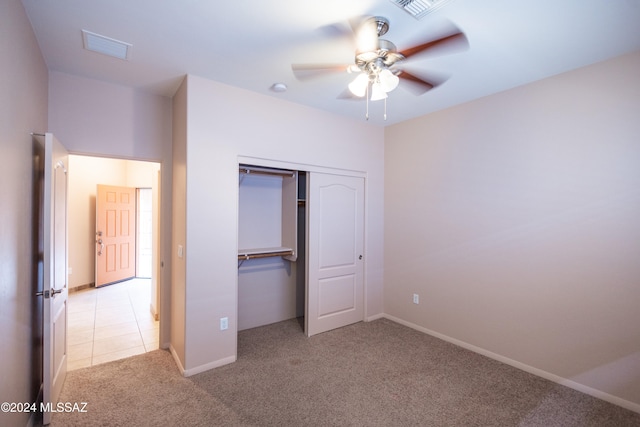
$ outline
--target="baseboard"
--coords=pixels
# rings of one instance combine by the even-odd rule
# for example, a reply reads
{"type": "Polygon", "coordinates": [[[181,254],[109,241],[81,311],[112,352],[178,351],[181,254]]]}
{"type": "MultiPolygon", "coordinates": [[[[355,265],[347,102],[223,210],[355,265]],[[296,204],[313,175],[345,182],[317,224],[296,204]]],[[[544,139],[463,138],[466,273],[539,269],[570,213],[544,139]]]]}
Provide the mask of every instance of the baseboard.
{"type": "Polygon", "coordinates": [[[218,360],[202,365],[189,369],[185,369],[180,360],[175,350],[172,345],[169,345],[169,350],[173,357],[182,376],[187,377],[203,372],[219,367],[232,363],[236,361],[236,356],[232,356],[218,360]]]}
{"type": "Polygon", "coordinates": [[[150,314],[153,316],[154,320],[159,321],[159,314],[155,309],[154,305],[151,302],[150,305],[150,314]]]}
{"type": "Polygon", "coordinates": [[[87,289],[95,287],[95,285],[94,283],[90,283],[88,284],[81,285],[71,288],[69,288],[68,291],[70,293],[76,292],[87,289]]]}
{"type": "Polygon", "coordinates": [[[221,359],[183,371],[183,376],[187,377],[203,372],[235,362],[237,360],[236,356],[231,356],[226,358],[221,359]]]}
{"type": "Polygon", "coordinates": [[[368,322],[374,321],[383,318],[385,318],[385,314],[383,313],[378,313],[378,314],[371,316],[366,317],[365,321],[368,322]]]}
{"type": "MultiPolygon", "coordinates": [[[[42,413],[38,411],[31,411],[30,416],[27,422],[26,427],[34,427],[42,425],[43,420],[42,417],[42,413]]],[[[35,402],[39,409],[43,399],[43,383],[41,383],[35,402]]]]}
{"type": "MultiPolygon", "coordinates": [[[[40,410],[36,411],[31,411],[29,417],[27,421],[26,427],[42,427],[43,425],[43,413],[40,410]]],[[[37,406],[40,408],[41,402],[38,402],[37,406]]]]}
{"type": "Polygon", "coordinates": [[[27,422],[26,427],[36,427],[37,425],[37,421],[38,413],[36,412],[31,412],[27,422]]]}
{"type": "Polygon", "coordinates": [[[640,404],[635,403],[562,377],[517,361],[476,346],[431,330],[401,319],[384,313],[381,317],[435,337],[458,346],[490,358],[543,378],[553,382],[573,389],[600,399],[632,411],[640,413],[640,404]]]}
{"type": "Polygon", "coordinates": [[[179,357],[173,346],[169,344],[168,348],[178,368],[181,375],[185,376],[184,374],[185,370],[179,357]]]}

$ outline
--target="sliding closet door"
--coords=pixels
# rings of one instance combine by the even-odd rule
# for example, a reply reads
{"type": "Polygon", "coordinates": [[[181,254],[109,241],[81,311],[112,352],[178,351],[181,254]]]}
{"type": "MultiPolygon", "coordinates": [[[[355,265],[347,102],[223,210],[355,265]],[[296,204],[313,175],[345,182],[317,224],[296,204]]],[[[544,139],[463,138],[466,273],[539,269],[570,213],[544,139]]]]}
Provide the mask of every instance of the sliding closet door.
{"type": "Polygon", "coordinates": [[[363,259],[364,237],[364,178],[311,172],[309,176],[308,213],[308,265],[307,304],[305,329],[308,336],[351,324],[364,319],[364,263],[363,259]]]}

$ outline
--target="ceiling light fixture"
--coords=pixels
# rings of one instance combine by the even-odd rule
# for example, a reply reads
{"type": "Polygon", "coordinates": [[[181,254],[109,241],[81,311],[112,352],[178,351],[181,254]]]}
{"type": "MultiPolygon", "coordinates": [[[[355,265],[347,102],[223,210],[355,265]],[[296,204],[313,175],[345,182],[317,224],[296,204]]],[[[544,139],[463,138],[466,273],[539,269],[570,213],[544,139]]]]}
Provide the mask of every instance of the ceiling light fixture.
{"type": "MultiPolygon", "coordinates": [[[[348,85],[349,91],[343,91],[339,98],[366,97],[366,120],[369,118],[369,101],[384,100],[384,117],[386,121],[386,101],[388,94],[396,88],[401,80],[417,95],[421,95],[443,83],[443,79],[427,79],[409,72],[404,66],[406,60],[432,49],[436,49],[442,54],[445,49],[449,52],[466,49],[470,46],[465,34],[453,25],[441,28],[438,33],[418,44],[400,51],[390,41],[379,38],[389,30],[389,22],[385,17],[373,16],[350,21],[354,31],[356,44],[355,61],[351,65],[333,64],[291,64],[295,77],[302,81],[320,75],[346,71],[357,75],[348,85]]],[[[443,2],[448,0],[434,0],[443,2]]]]}
{"type": "MultiPolygon", "coordinates": [[[[363,51],[356,52],[355,65],[349,66],[347,72],[359,72],[358,76],[348,85],[350,92],[357,97],[362,97],[366,96],[367,105],[366,110],[366,118],[368,121],[369,100],[374,101],[381,100],[385,100],[384,111],[384,120],[387,120],[386,107],[387,94],[395,89],[399,83],[399,77],[388,68],[398,61],[404,59],[403,55],[397,52],[395,45],[389,41],[378,38],[374,40],[376,45],[367,46],[363,51]]],[[[388,22],[385,18],[379,17],[373,18],[375,25],[375,29],[378,37],[385,34],[389,27],[388,22]]]]}
{"type": "Polygon", "coordinates": [[[278,93],[282,93],[287,91],[287,85],[283,83],[275,83],[270,87],[271,91],[278,93]]]}

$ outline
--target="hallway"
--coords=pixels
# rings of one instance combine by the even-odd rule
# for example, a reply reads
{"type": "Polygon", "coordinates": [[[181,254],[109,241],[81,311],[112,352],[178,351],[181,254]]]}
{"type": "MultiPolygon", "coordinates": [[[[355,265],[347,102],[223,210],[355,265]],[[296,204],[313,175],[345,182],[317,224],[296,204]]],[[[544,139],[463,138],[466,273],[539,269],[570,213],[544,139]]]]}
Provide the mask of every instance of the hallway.
{"type": "Polygon", "coordinates": [[[128,357],[158,349],[159,345],[159,322],[154,319],[150,312],[150,279],[136,278],[127,281],[99,288],[92,288],[69,293],[68,326],[68,370],[74,370],[128,357]]]}

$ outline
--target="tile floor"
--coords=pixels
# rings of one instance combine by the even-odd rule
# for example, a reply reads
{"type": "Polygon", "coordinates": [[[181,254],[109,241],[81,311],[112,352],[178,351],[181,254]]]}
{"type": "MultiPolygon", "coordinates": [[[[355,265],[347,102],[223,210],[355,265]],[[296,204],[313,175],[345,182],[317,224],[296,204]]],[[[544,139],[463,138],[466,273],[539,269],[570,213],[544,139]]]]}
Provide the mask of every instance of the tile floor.
{"type": "Polygon", "coordinates": [[[68,371],[128,357],[158,349],[159,345],[159,322],[154,319],[150,312],[150,292],[151,280],[138,278],[100,288],[91,288],[69,293],[68,308],[68,371]]]}

